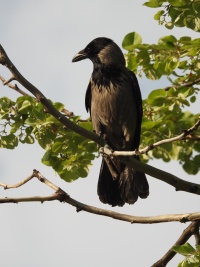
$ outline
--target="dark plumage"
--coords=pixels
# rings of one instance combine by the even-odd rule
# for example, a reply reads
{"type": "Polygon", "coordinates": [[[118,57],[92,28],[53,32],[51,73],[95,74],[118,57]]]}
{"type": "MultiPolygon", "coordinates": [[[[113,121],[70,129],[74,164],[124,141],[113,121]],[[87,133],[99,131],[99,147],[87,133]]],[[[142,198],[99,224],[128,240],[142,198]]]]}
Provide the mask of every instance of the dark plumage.
{"type": "MultiPolygon", "coordinates": [[[[139,147],[142,116],[142,103],[141,94],[137,79],[134,73],[128,70],[125,66],[125,60],[121,49],[110,39],[101,37],[95,39],[86,46],[83,50],[76,54],[72,61],[73,62],[79,61],[88,58],[93,62],[93,72],[87,89],[85,101],[86,109],[90,113],[94,129],[97,134],[104,137],[108,145],[114,150],[134,150],[139,147]]],[[[149,186],[145,174],[134,170],[133,168],[126,166],[117,159],[111,160],[105,156],[102,161],[97,189],[100,200],[113,206],[123,206],[125,203],[134,204],[138,197],[145,198],[149,195],[149,186]]]]}

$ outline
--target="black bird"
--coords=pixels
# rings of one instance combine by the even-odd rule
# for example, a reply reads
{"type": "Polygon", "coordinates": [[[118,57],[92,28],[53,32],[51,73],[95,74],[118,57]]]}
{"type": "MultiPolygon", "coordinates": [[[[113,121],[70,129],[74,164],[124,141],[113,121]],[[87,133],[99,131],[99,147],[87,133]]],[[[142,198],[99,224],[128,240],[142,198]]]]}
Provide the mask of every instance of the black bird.
{"type": "MultiPolygon", "coordinates": [[[[124,56],[119,46],[110,39],[104,37],[100,37],[93,40],[82,50],[75,55],[72,62],[76,62],[88,58],[93,62],[93,70],[87,90],[85,100],[86,110],[90,111],[93,127],[97,134],[104,137],[108,145],[114,150],[123,150],[125,151],[138,149],[140,141],[140,137],[142,117],[142,102],[140,89],[135,74],[126,68],[124,56]]],[[[149,186],[145,174],[123,164],[117,158],[111,161],[108,157],[104,156],[102,162],[99,178],[97,191],[100,199],[103,203],[107,203],[113,206],[122,206],[126,203],[133,204],[137,201],[138,197],[145,198],[149,195],[149,186]]],[[[139,160],[138,156],[135,157],[139,160]]]]}

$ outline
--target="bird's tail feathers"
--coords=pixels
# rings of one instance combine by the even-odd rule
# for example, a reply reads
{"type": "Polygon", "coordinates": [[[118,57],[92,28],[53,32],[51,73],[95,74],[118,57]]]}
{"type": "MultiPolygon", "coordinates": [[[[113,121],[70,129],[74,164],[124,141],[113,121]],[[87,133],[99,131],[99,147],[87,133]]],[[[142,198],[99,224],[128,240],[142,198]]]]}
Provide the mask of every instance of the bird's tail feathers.
{"type": "Polygon", "coordinates": [[[146,198],[149,194],[149,186],[147,181],[146,176],[143,172],[136,171],[132,168],[128,166],[125,166],[124,170],[121,172],[120,177],[119,183],[120,195],[123,201],[124,201],[129,204],[133,204],[137,201],[138,197],[142,198],[146,198]]]}
{"type": "Polygon", "coordinates": [[[98,184],[97,191],[101,202],[106,203],[113,206],[122,206],[126,203],[133,204],[137,201],[138,197],[142,198],[146,198],[149,194],[149,187],[148,182],[144,173],[135,170],[131,167],[127,166],[122,166],[122,170],[120,174],[118,179],[113,179],[108,167],[104,159],[103,158],[100,172],[98,184]]]}
{"type": "Polygon", "coordinates": [[[108,204],[112,206],[122,206],[126,203],[121,199],[119,188],[119,187],[118,183],[119,179],[113,179],[113,178],[106,163],[104,159],[102,161],[99,177],[97,189],[97,191],[100,201],[106,204],[108,204]]]}

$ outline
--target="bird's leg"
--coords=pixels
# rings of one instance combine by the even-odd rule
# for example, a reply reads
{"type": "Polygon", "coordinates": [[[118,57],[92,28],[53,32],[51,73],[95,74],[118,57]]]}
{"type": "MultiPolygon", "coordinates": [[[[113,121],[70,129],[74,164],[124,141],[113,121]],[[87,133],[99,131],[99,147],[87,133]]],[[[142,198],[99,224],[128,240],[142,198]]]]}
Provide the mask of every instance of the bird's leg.
{"type": "MultiPolygon", "coordinates": [[[[115,180],[119,179],[120,172],[117,167],[117,164],[115,164],[114,160],[110,159],[112,158],[110,157],[103,152],[103,157],[105,161],[112,176],[113,180],[115,180]]],[[[110,144],[108,137],[107,139],[107,134],[104,132],[106,132],[104,128],[104,126],[100,121],[99,119],[99,128],[97,134],[100,138],[104,139],[105,143],[106,143],[105,147],[107,147],[112,150],[110,146],[109,147],[109,142],[110,144]]]]}
{"type": "Polygon", "coordinates": [[[105,155],[103,155],[103,157],[105,161],[112,176],[113,180],[117,180],[119,177],[119,173],[116,168],[113,162],[110,158],[109,156],[105,155]]]}

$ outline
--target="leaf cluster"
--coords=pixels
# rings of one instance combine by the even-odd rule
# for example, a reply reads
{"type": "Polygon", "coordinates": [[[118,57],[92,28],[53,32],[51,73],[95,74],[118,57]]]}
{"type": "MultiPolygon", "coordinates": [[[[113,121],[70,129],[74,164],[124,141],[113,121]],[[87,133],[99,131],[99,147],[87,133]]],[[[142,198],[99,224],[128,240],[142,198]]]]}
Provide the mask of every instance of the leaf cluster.
{"type": "MultiPolygon", "coordinates": [[[[33,97],[27,96],[21,96],[14,102],[6,97],[0,99],[1,132],[0,145],[1,148],[13,149],[18,146],[19,143],[26,144],[32,144],[36,141],[46,151],[42,158],[43,163],[48,166],[52,166],[54,170],[58,173],[61,178],[69,182],[81,177],[86,177],[88,173],[88,168],[91,164],[91,162],[95,157],[97,149],[95,143],[73,132],[69,129],[64,128],[62,124],[46,112],[42,104],[37,102],[33,97]]],[[[80,121],[78,116],[70,119],[88,130],[92,130],[92,125],[90,121],[80,121]]],[[[55,102],[57,103],[52,103],[57,110],[62,111],[64,107],[63,103],[55,102]]]]}
{"type": "Polygon", "coordinates": [[[200,265],[200,245],[196,246],[196,249],[188,243],[178,246],[175,246],[171,249],[174,251],[185,257],[183,261],[178,264],[178,267],[199,267],[200,265]]]}
{"type": "Polygon", "coordinates": [[[150,1],[144,3],[145,6],[152,8],[157,8],[162,7],[162,9],[157,12],[154,16],[154,19],[157,20],[160,25],[164,25],[166,28],[171,29],[175,26],[178,27],[186,27],[198,32],[200,32],[200,12],[199,14],[200,6],[200,1],[198,0],[167,0],[169,1],[161,0],[148,0],[150,1]]]}
{"type": "MultiPolygon", "coordinates": [[[[122,43],[123,48],[127,50],[126,59],[128,68],[142,76],[143,75],[152,80],[159,79],[164,76],[169,80],[170,84],[167,88],[159,88],[151,92],[143,102],[144,114],[143,119],[141,141],[141,145],[144,147],[164,139],[170,138],[181,134],[183,130],[190,128],[195,122],[198,115],[185,110],[196,101],[196,97],[199,91],[200,73],[200,39],[193,40],[189,37],[185,36],[178,39],[174,35],[165,36],[159,39],[157,44],[143,44],[141,36],[137,32],[133,32],[126,35],[122,43]]],[[[162,159],[168,163],[171,159],[178,160],[183,167],[185,171],[191,174],[195,174],[199,171],[200,147],[199,139],[200,133],[199,131],[185,141],[181,141],[174,143],[168,143],[150,152],[148,156],[155,158],[162,159]]],[[[148,161],[150,157],[144,156],[144,160],[148,161]]]]}

